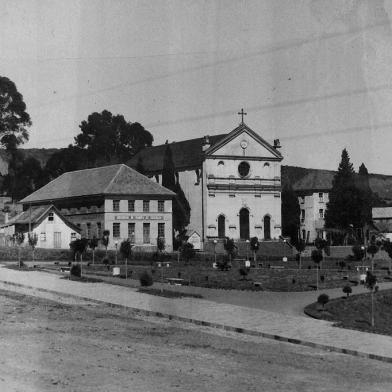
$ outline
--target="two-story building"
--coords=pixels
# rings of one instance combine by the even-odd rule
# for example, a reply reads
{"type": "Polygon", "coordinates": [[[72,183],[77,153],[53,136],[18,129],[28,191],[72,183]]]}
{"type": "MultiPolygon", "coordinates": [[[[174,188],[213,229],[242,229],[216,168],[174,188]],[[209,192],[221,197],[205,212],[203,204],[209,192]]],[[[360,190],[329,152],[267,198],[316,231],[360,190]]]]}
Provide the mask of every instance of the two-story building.
{"type": "MultiPolygon", "coordinates": [[[[168,251],[172,250],[172,200],[174,193],[127,166],[122,164],[114,165],[70,172],[65,173],[25,198],[21,202],[25,211],[40,206],[53,205],[64,220],[71,223],[79,229],[82,237],[89,238],[93,237],[102,238],[104,229],[109,231],[109,248],[115,248],[123,239],[130,239],[135,246],[154,249],[156,245],[158,236],[164,240],[168,251]]],[[[66,233],[57,232],[58,243],[62,243],[61,237],[66,233]]]]}

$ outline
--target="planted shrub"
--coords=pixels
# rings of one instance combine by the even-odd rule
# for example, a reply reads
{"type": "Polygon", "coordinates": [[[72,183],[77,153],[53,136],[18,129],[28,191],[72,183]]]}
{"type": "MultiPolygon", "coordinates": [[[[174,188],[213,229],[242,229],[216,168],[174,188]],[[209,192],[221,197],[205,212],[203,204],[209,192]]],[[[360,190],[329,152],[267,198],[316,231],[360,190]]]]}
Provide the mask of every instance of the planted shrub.
{"type": "Polygon", "coordinates": [[[317,300],[317,303],[321,304],[324,310],[325,305],[329,302],[329,296],[327,294],[323,293],[324,294],[320,294],[317,300]]]}
{"type": "Polygon", "coordinates": [[[344,286],[342,290],[344,294],[345,293],[347,296],[348,298],[349,296],[352,292],[352,288],[350,286],[346,285],[347,286],[344,286]]]}
{"type": "Polygon", "coordinates": [[[139,278],[141,286],[145,287],[152,286],[153,284],[153,280],[151,275],[146,271],[144,271],[140,276],[139,278]]]}
{"type": "Polygon", "coordinates": [[[79,264],[75,264],[71,266],[70,273],[71,276],[79,277],[80,279],[81,275],[81,266],[79,264]]]}
{"type": "Polygon", "coordinates": [[[242,279],[244,279],[245,281],[245,279],[248,274],[248,269],[244,267],[241,267],[239,270],[239,272],[242,277],[242,279]]]}

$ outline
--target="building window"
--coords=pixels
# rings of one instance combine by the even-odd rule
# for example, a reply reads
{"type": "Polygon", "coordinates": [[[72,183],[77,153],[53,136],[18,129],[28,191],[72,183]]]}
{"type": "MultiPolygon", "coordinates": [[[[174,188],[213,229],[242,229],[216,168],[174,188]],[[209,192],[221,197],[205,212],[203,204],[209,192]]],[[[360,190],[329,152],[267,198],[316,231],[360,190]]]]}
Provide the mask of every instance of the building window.
{"type": "Polygon", "coordinates": [[[113,238],[119,238],[120,236],[120,223],[113,223],[113,238]]]}
{"type": "Polygon", "coordinates": [[[150,223],[143,223],[143,243],[148,244],[150,243],[150,223]]]}
{"type": "Polygon", "coordinates": [[[101,222],[97,222],[97,237],[100,238],[101,238],[102,233],[101,230],[101,222]]]}
{"type": "Polygon", "coordinates": [[[128,237],[131,243],[135,243],[135,223],[128,223],[128,237]]]}
{"type": "Polygon", "coordinates": [[[242,177],[246,177],[249,173],[250,169],[250,166],[248,162],[241,162],[238,167],[238,171],[240,176],[242,177]]]}
{"type": "Polygon", "coordinates": [[[128,200],[128,211],[130,212],[134,212],[135,210],[135,200],[128,200]]]}
{"type": "Polygon", "coordinates": [[[149,200],[143,200],[143,212],[149,212],[150,210],[150,204],[149,200]]]}
{"type": "Polygon", "coordinates": [[[321,191],[319,194],[319,202],[323,202],[324,201],[323,197],[324,195],[321,191]]]}
{"type": "Polygon", "coordinates": [[[164,201],[162,200],[158,200],[158,212],[164,212],[164,201]]]}
{"type": "Polygon", "coordinates": [[[305,219],[305,210],[303,209],[301,209],[301,223],[304,223],[305,219]]]}
{"type": "Polygon", "coordinates": [[[164,239],[165,237],[165,223],[158,223],[158,238],[160,238],[164,239]]]}
{"type": "Polygon", "coordinates": [[[324,210],[323,209],[319,209],[319,218],[322,219],[324,218],[324,210]]]}
{"type": "Polygon", "coordinates": [[[300,196],[299,200],[300,198],[300,204],[304,204],[305,200],[304,196],[300,196]]]}
{"type": "Polygon", "coordinates": [[[77,233],[73,232],[71,234],[71,242],[76,240],[76,234],[77,233]]]}
{"type": "Polygon", "coordinates": [[[120,208],[120,200],[113,200],[113,210],[114,212],[118,212],[120,210],[119,206],[120,208]]]}
{"type": "Polygon", "coordinates": [[[86,223],[87,233],[87,238],[91,238],[91,223],[87,222],[89,223],[86,223]]]}
{"type": "Polygon", "coordinates": [[[41,232],[40,236],[40,240],[41,242],[45,242],[46,240],[46,232],[41,232]]]}
{"type": "Polygon", "coordinates": [[[52,212],[51,211],[48,215],[48,222],[53,222],[54,220],[54,213],[52,212]]]}

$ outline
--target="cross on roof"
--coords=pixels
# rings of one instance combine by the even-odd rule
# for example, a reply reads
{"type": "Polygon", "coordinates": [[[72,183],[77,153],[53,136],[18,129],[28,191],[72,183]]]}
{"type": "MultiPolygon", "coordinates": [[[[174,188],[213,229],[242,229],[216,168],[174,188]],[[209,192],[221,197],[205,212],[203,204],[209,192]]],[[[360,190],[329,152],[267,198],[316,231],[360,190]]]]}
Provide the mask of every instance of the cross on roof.
{"type": "Polygon", "coordinates": [[[239,113],[238,111],[238,115],[242,116],[241,117],[241,124],[245,123],[244,122],[243,119],[244,121],[244,115],[247,115],[246,111],[245,113],[243,107],[239,113]]]}

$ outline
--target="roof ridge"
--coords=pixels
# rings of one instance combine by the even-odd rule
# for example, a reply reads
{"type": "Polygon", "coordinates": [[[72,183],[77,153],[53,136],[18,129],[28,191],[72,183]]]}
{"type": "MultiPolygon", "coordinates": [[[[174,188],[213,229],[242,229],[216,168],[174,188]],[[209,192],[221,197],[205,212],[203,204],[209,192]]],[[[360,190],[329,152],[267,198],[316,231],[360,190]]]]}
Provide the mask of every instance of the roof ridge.
{"type": "Polygon", "coordinates": [[[118,176],[120,172],[123,167],[124,166],[129,167],[123,164],[119,164],[118,166],[119,166],[117,171],[116,172],[116,173],[111,179],[108,185],[104,188],[103,193],[106,193],[107,191],[118,176]]]}
{"type": "MultiPolygon", "coordinates": [[[[100,166],[89,168],[79,169],[71,171],[66,172],[61,175],[67,174],[79,172],[83,171],[96,170],[111,167],[125,165],[122,163],[118,163],[116,164],[100,166]]],[[[58,178],[61,176],[57,177],[58,178]]]]}

